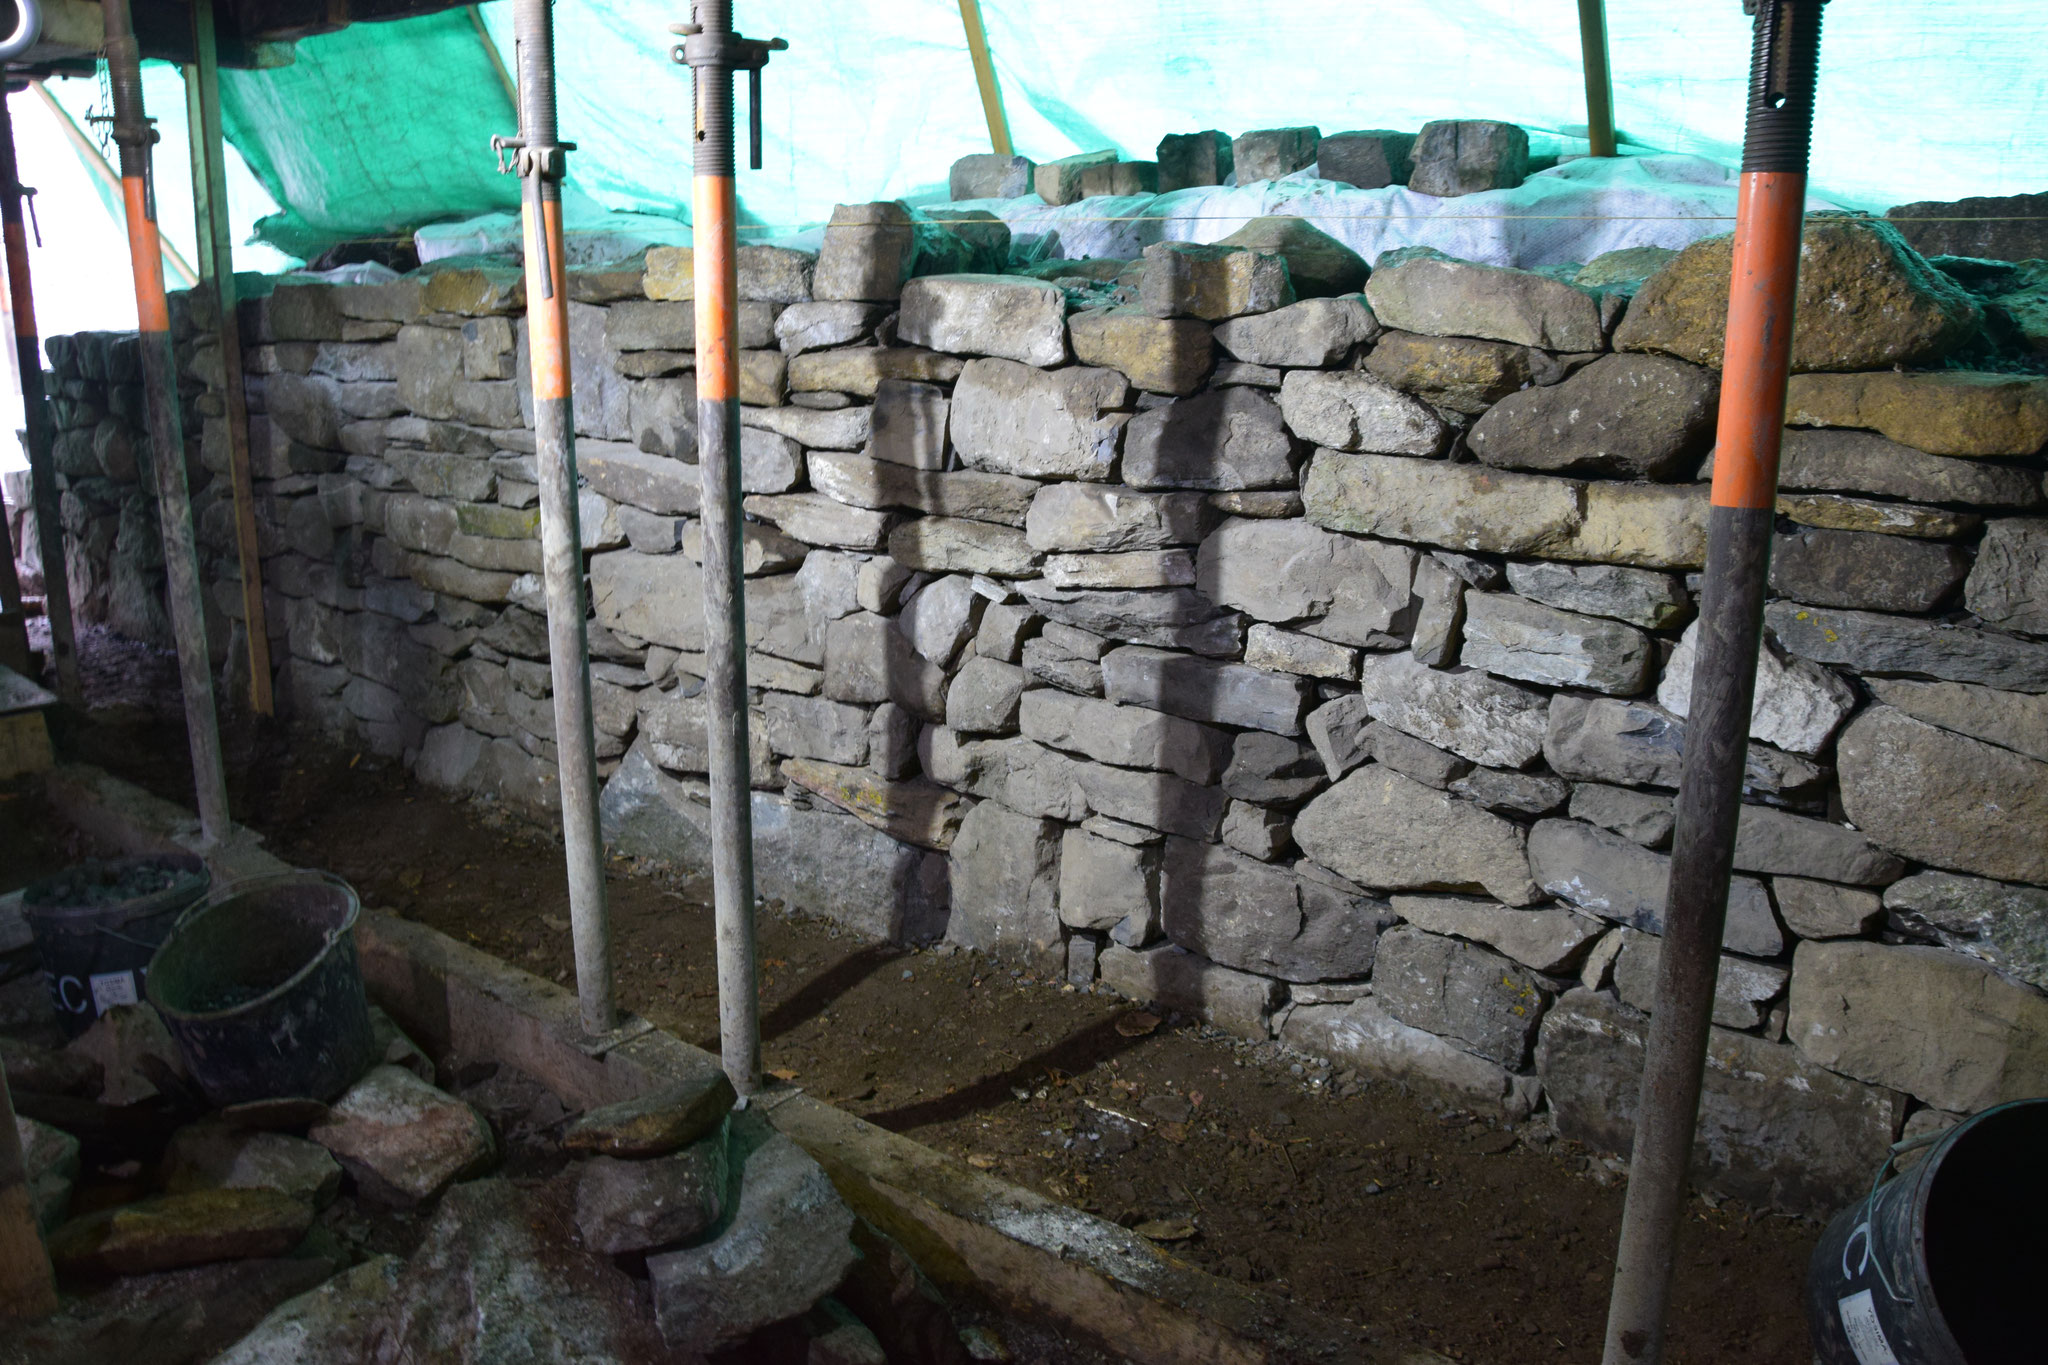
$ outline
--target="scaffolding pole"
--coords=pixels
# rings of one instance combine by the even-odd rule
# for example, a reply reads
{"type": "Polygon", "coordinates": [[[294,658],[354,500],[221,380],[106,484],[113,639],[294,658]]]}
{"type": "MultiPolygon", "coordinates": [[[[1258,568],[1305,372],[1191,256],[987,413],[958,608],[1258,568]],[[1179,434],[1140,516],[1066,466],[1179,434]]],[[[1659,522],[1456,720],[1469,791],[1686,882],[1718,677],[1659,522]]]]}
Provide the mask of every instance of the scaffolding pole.
{"type": "Polygon", "coordinates": [[[493,139],[501,155],[510,150],[513,169],[521,176],[530,362],[540,492],[541,534],[559,784],[575,963],[584,1032],[604,1034],[615,1026],[604,852],[600,831],[572,405],[561,191],[568,145],[558,141],[550,0],[514,0],[520,131],[515,139],[493,139]]]}
{"type": "Polygon", "coordinates": [[[214,695],[177,389],[176,362],[164,282],[164,255],[156,214],[152,176],[152,145],[159,136],[145,113],[138,46],[127,0],[103,0],[107,58],[114,105],[113,135],[120,148],[121,178],[137,304],[140,356],[148,418],[150,461],[156,485],[169,611],[175,635],[198,811],[204,846],[219,847],[231,829],[214,695]]]}
{"type": "Polygon", "coordinates": [[[192,12],[195,64],[186,68],[189,137],[201,286],[211,290],[216,314],[216,332],[223,370],[223,392],[249,679],[249,701],[254,714],[273,715],[271,658],[250,462],[249,425],[226,188],[225,149],[221,123],[216,35],[212,0],[193,0],[192,12]]]}
{"type": "Polygon", "coordinates": [[[694,23],[673,26],[686,40],[672,55],[694,69],[695,133],[693,253],[706,648],[706,688],[713,875],[722,1061],[729,1078],[743,1097],[761,1085],[743,579],[737,325],[736,171],[732,79],[735,70],[747,70],[751,80],[751,166],[761,167],[761,68],[784,41],[744,39],[733,30],[731,0],[696,0],[694,23]]]}
{"type": "Polygon", "coordinates": [[[1594,157],[1614,157],[1617,153],[1617,140],[1613,117],[1612,88],[1604,0],[1578,0],[1578,5],[1588,120],[1589,154],[1594,157]]]}
{"type": "Polygon", "coordinates": [[[54,464],[54,434],[44,385],[23,202],[28,192],[20,185],[11,112],[4,96],[0,96],[0,234],[4,234],[10,303],[23,408],[34,517],[43,570],[46,618],[51,632],[51,652],[60,696],[69,704],[82,705],[84,697],[76,650],[74,622],[69,590],[60,497],[54,464]]]}
{"type": "Polygon", "coordinates": [[[1604,1365],[1657,1365],[1663,1358],[1676,1234],[1683,1215],[1719,963],[1741,798],[1774,521],[1779,457],[1795,322],[1796,292],[1823,0],[1764,0],[1757,7],[1744,157],[1740,184],[1699,635],[1668,885],[1666,914],[1603,1357],[1604,1365]]]}

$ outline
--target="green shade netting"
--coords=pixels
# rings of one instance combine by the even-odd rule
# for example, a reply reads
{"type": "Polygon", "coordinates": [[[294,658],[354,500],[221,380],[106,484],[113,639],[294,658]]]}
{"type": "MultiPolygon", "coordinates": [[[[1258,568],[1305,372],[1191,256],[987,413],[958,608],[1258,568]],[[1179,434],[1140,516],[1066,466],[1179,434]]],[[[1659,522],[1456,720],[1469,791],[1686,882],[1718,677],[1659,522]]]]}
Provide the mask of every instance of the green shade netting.
{"type": "MultiPolygon", "coordinates": [[[[1383,127],[1412,130],[1431,118],[1496,118],[1523,124],[1554,150],[1573,150],[1585,116],[1575,4],[1566,0],[983,0],[984,15],[1017,150],[1040,161],[1105,146],[1142,160],[1165,132],[1313,124],[1326,131],[1383,127]]],[[[468,13],[457,10],[429,18],[359,26],[299,43],[296,66],[224,77],[228,133],[287,211],[265,233],[280,243],[380,234],[516,207],[516,184],[497,174],[488,136],[513,130],[514,112],[468,13]]],[[[1844,0],[1829,7],[1813,172],[1814,190],[1838,203],[1877,208],[1904,201],[2048,190],[2048,4],[2038,0],[1844,0]]],[[[739,173],[744,220],[776,232],[822,221],[836,202],[939,195],[953,159],[989,148],[956,0],[738,0],[736,22],[747,35],[789,39],[765,72],[766,169],[739,173]]],[[[670,61],[668,23],[687,15],[687,0],[559,0],[555,7],[562,135],[579,146],[570,162],[571,209],[686,215],[690,169],[690,73],[670,61]]],[[[1636,147],[1738,159],[1751,27],[1736,1],[1608,0],[1617,125],[1636,147]]],[[[512,16],[502,3],[480,7],[492,40],[509,60],[512,16]]]]}
{"type": "Polygon", "coordinates": [[[223,131],[284,211],[259,223],[259,236],[287,251],[306,257],[338,238],[404,236],[421,223],[518,207],[518,180],[499,173],[489,138],[516,132],[516,111],[468,13],[459,9],[399,23],[357,25],[299,44],[296,63],[272,70],[221,72],[223,131]]]}

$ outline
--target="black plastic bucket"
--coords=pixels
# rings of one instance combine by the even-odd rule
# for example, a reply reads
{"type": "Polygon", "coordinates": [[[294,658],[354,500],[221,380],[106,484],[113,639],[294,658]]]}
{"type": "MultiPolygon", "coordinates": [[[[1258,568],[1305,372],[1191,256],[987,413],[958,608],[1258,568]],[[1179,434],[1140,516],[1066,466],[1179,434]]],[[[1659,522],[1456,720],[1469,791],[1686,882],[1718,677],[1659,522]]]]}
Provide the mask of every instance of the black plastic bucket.
{"type": "Polygon", "coordinates": [[[190,855],[156,855],[84,862],[26,887],[21,904],[40,956],[52,1004],[67,1035],[78,1036],[109,1008],[142,1000],[150,961],[182,913],[205,897],[212,879],[201,859],[190,855]]]}
{"type": "Polygon", "coordinates": [[[293,872],[238,883],[220,900],[192,911],[177,925],[149,967],[148,992],[208,1099],[220,1106],[282,1096],[333,1101],[368,1068],[372,1059],[371,1024],[352,931],[359,913],[358,897],[344,881],[323,873],[293,872]]]}
{"type": "Polygon", "coordinates": [[[2048,1098],[2010,1103],[1985,1111],[1932,1138],[1899,1144],[1880,1171],[1869,1198],[1838,1214],[1828,1227],[1808,1266],[1807,1313],[1816,1356],[1823,1365],[1991,1365],[2048,1359],[2048,1245],[2042,1237],[2048,1209],[2048,1098]],[[1917,1164],[1884,1183],[1893,1158],[1925,1141],[1933,1144],[1917,1164]]]}

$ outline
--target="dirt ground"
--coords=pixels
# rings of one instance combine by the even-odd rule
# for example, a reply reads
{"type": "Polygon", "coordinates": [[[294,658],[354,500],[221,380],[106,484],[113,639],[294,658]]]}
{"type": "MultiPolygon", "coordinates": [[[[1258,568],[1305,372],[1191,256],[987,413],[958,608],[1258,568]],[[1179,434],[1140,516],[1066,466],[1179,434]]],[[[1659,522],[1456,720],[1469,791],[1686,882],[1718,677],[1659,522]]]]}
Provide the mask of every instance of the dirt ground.
{"type": "MultiPolygon", "coordinates": [[[[770,911],[759,916],[765,1065],[780,1079],[1004,1178],[1146,1232],[1195,1265],[1356,1324],[1361,1343],[1424,1345],[1458,1361],[1598,1360],[1622,1196],[1620,1164],[1553,1137],[1541,1121],[1508,1126],[1262,1045],[1248,1045],[1176,1016],[1155,1022],[1116,997],[1035,980],[974,954],[877,945],[821,921],[770,911]]],[[[424,922],[559,982],[572,977],[559,841],[489,805],[456,801],[416,786],[398,766],[241,726],[229,767],[233,810],[289,862],[336,871],[360,889],[364,902],[424,922]]],[[[1817,1225],[1695,1196],[1678,1252],[1669,1361],[1802,1365],[1811,1358],[1798,1299],[1817,1225]]],[[[716,1018],[711,914],[704,884],[638,872],[621,862],[609,880],[618,994],[623,1005],[715,1052],[716,1018]]],[[[93,666],[95,721],[59,735],[65,750],[189,805],[189,771],[164,658],[128,650],[93,666]]]]}

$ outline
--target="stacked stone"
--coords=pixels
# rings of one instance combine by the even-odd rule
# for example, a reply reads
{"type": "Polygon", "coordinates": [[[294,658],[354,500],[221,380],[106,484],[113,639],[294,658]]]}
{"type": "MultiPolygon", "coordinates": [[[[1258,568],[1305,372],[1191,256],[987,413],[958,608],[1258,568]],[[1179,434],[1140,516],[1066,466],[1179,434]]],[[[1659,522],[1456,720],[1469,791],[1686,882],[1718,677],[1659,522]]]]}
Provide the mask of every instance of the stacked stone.
{"type": "MultiPolygon", "coordinates": [[[[884,936],[960,943],[1520,1115],[1546,1102],[1563,1132],[1622,1146],[1652,986],[1689,689],[1728,272],[1726,239],[1535,272],[1480,266],[1417,249],[1365,263],[1298,220],[1258,220],[1230,244],[1154,246],[1142,260],[995,274],[1002,229],[871,204],[838,210],[818,256],[759,247],[740,253],[757,872],[762,893],[884,936]]],[[[2048,709],[2048,522],[2041,514],[2048,380],[1930,367],[1980,341],[1980,306],[1877,222],[1834,217],[1808,228],[1776,562],[1720,990],[1703,1147],[1728,1189],[1808,1209],[1851,1192],[1903,1126],[1937,1123],[2048,1083],[2048,709]]],[[[263,509],[294,697],[309,716],[412,756],[428,780],[545,808],[553,769],[532,519],[531,438],[519,421],[517,281],[455,268],[395,285],[278,290],[264,312],[262,419],[314,473],[268,475],[263,509]],[[342,372],[344,356],[380,357],[395,380],[342,372]],[[277,339],[316,315],[326,341],[277,339]],[[340,339],[347,326],[390,328],[387,342],[340,339]]],[[[638,268],[570,277],[607,833],[619,851],[699,865],[708,858],[687,253],[655,252],[638,268]]]]}
{"type": "Polygon", "coordinates": [[[1097,196],[1149,196],[1188,188],[1266,182],[1313,169],[1317,178],[1365,189],[1404,185],[1431,196],[1448,197],[1519,186],[1529,173],[1555,161],[1531,162],[1527,132],[1513,124],[1481,120],[1449,120],[1427,123],[1418,134],[1379,129],[1325,133],[1313,126],[1252,130],[1234,138],[1218,130],[1169,134],[1160,139],[1153,161],[1123,161],[1113,147],[1085,152],[1038,165],[1021,156],[978,154],[955,161],[948,177],[952,201],[1016,198],[1034,192],[1047,205],[1064,206],[1097,196]]]}
{"type": "MultiPolygon", "coordinates": [[[[164,568],[155,503],[148,484],[150,473],[138,340],[133,334],[85,333],[48,339],[50,412],[55,429],[53,460],[60,489],[73,613],[78,621],[106,623],[123,635],[168,649],[174,642],[163,598],[164,568]]],[[[205,498],[204,478],[195,481],[195,498],[205,498]]]]}

